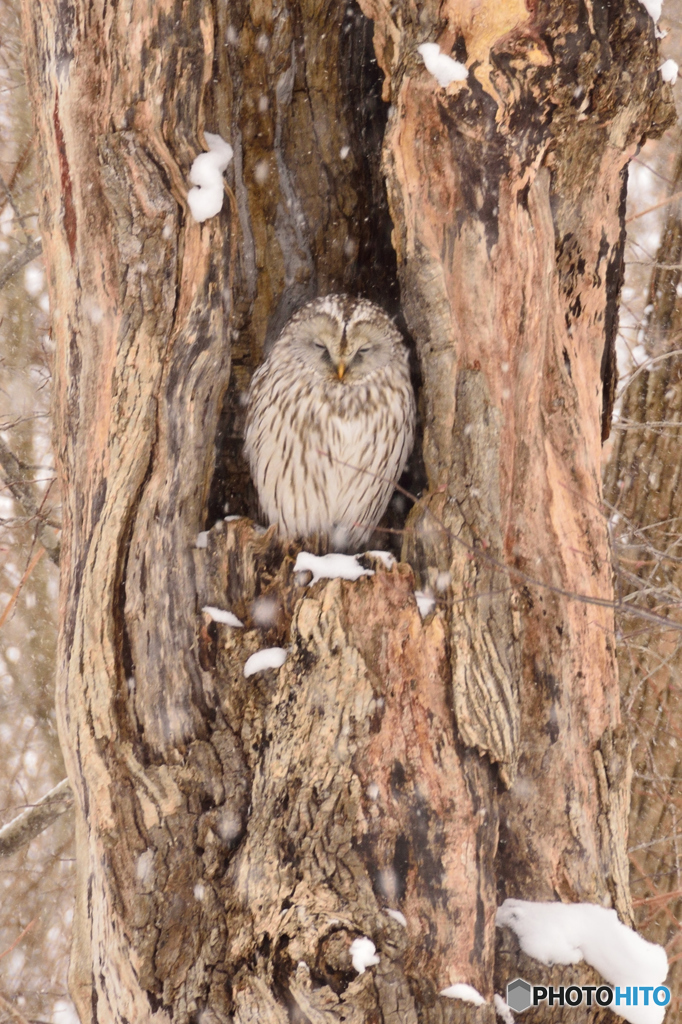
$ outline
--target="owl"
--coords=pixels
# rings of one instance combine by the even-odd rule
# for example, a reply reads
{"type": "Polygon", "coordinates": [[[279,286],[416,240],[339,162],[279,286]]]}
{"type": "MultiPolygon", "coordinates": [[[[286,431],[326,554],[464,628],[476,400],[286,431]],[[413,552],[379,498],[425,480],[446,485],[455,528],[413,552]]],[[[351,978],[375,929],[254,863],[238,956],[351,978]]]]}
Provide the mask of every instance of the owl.
{"type": "Polygon", "coordinates": [[[409,373],[408,354],[400,334],[386,314],[374,303],[344,295],[331,295],[313,300],[297,311],[281,332],[263,365],[254,374],[248,395],[244,450],[265,516],[286,538],[324,536],[333,550],[357,550],[368,539],[384,512],[414,444],[415,401],[409,373]]]}

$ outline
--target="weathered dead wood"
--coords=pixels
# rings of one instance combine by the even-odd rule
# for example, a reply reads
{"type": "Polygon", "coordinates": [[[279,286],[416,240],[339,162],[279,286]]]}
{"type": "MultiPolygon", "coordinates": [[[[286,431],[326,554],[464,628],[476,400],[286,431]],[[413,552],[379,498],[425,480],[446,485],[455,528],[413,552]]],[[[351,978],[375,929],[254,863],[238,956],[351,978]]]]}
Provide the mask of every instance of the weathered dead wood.
{"type": "Polygon", "coordinates": [[[489,787],[490,768],[458,747],[445,679],[450,675],[444,621],[437,613],[423,623],[415,605],[412,571],[401,565],[386,573],[376,561],[376,575],[351,583],[336,581],[307,587],[308,577],[292,582],[293,550],[285,556],[276,578],[267,566],[275,553],[272,531],[259,538],[246,519],[210,533],[208,549],[195,557],[209,568],[206,603],[220,602],[238,579],[238,610],[245,620],[246,631],[216,624],[214,644],[221,705],[230,733],[241,738],[251,785],[249,823],[223,877],[215,876],[218,902],[227,907],[230,925],[225,964],[232,981],[235,1020],[250,1020],[258,1004],[268,1020],[277,1020],[276,1005],[283,1000],[314,1020],[369,1019],[379,1011],[386,1020],[458,1020],[456,1006],[447,1011],[436,996],[443,987],[465,979],[486,992],[494,931],[480,915],[483,905],[493,906],[494,876],[485,870],[486,852],[495,846],[497,825],[494,807],[480,799],[489,787]],[[263,645],[289,641],[291,651],[280,674],[266,673],[244,686],[240,669],[249,654],[263,645]],[[382,957],[375,985],[353,971],[348,951],[352,940],[364,934],[372,938],[382,957]],[[274,601],[272,630],[248,628],[254,600],[274,601]],[[255,944],[274,994],[262,991],[262,974],[249,961],[255,944]],[[402,908],[408,929],[392,920],[385,910],[402,908]],[[282,602],[297,593],[292,620],[282,602]]]}

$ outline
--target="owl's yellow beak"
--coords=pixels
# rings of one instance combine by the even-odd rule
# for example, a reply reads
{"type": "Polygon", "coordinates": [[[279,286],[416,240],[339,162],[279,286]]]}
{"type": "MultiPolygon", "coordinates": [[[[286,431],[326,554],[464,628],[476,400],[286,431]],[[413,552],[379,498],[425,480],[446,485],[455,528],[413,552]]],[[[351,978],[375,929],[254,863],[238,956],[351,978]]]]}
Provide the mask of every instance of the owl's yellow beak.
{"type": "Polygon", "coordinates": [[[342,361],[337,364],[337,373],[339,380],[342,380],[346,371],[346,364],[342,361]]]}

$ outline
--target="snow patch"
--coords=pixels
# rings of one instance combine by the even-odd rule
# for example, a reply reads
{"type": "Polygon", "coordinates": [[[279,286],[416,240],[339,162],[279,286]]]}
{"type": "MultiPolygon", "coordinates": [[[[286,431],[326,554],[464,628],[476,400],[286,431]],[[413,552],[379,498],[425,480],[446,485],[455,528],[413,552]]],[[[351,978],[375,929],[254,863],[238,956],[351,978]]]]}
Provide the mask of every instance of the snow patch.
{"type": "Polygon", "coordinates": [[[420,614],[422,618],[426,617],[434,610],[436,603],[434,596],[430,593],[425,591],[415,591],[415,597],[420,614]]]}
{"type": "Polygon", "coordinates": [[[233,157],[233,150],[229,143],[225,142],[220,135],[204,132],[209,151],[199,155],[192,164],[189,177],[195,188],[190,189],[187,198],[191,213],[196,221],[201,222],[218,214],[222,208],[224,196],[223,173],[233,157]]]}
{"type": "MultiPolygon", "coordinates": [[[[544,964],[576,964],[584,960],[597,971],[613,986],[661,986],[665,980],[668,970],[667,955],[662,947],[649,942],[620,922],[615,911],[591,904],[536,903],[508,898],[497,911],[496,922],[498,927],[508,926],[518,936],[522,951],[544,964]]],[[[632,1024],[662,1024],[666,1007],[653,1005],[643,1006],[614,1005],[610,1009],[632,1024]]]]}
{"type": "Polygon", "coordinates": [[[441,991],[439,994],[447,998],[457,999],[477,1005],[475,1006],[485,1005],[486,1001],[474,987],[464,983],[457,983],[441,991]]]}
{"type": "Polygon", "coordinates": [[[425,43],[418,46],[418,51],[421,55],[427,69],[436,79],[440,87],[445,88],[453,81],[464,81],[468,76],[468,71],[465,65],[441,52],[438,43],[425,43]]]}
{"type": "Polygon", "coordinates": [[[354,581],[360,577],[374,575],[374,571],[362,568],[358,563],[356,556],[334,553],[323,556],[317,556],[307,552],[299,552],[294,568],[295,572],[309,571],[314,576],[308,585],[312,585],[321,579],[330,579],[339,578],[354,581]]]}
{"type": "Polygon", "coordinates": [[[386,908],[386,914],[399,923],[402,927],[407,928],[407,921],[404,915],[399,911],[394,909],[386,908]]]}
{"type": "Polygon", "coordinates": [[[663,81],[674,85],[677,79],[679,70],[678,65],[673,59],[668,59],[659,68],[663,81]]]}
{"type": "Polygon", "coordinates": [[[274,647],[261,650],[250,656],[244,666],[244,676],[247,678],[259,672],[269,669],[279,669],[284,663],[287,657],[287,653],[285,649],[278,647],[274,647]]]}
{"type": "Polygon", "coordinates": [[[380,958],[376,953],[376,948],[373,942],[365,935],[354,940],[351,945],[349,951],[351,956],[354,969],[360,974],[364,973],[367,967],[375,965],[380,962],[380,958]]]}
{"type": "Polygon", "coordinates": [[[195,542],[195,547],[199,549],[206,549],[207,547],[208,531],[202,531],[197,534],[195,542]]]}
{"type": "Polygon", "coordinates": [[[503,1024],[515,1024],[511,1009],[501,995],[495,993],[494,998],[494,1006],[496,1014],[503,1022],[503,1024]]]}
{"type": "Polygon", "coordinates": [[[208,614],[216,622],[235,627],[243,628],[244,623],[235,616],[232,612],[212,606],[203,606],[202,611],[208,614]]]}

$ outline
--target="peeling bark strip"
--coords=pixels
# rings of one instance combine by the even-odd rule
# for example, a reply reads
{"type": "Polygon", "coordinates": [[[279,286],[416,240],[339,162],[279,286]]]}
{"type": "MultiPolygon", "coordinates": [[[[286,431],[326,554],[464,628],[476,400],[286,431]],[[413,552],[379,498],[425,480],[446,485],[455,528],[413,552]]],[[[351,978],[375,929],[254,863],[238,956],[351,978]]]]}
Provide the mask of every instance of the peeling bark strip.
{"type": "Polygon", "coordinates": [[[627,919],[622,825],[628,771],[619,742],[616,680],[609,614],[511,581],[469,551],[473,546],[560,587],[602,597],[610,595],[610,568],[598,503],[600,422],[620,268],[622,171],[633,146],[670,119],[669,91],[661,91],[652,25],[638,3],[544,1],[529,13],[522,1],[423,3],[418,22],[409,4],[366,0],[391,109],[383,151],[404,309],[421,357],[429,494],[419,503],[406,550],[423,586],[451,574],[435,616],[422,622],[414,602],[411,567],[309,588],[292,572],[296,552],[244,519],[211,530],[207,550],[194,549],[196,535],[225,511],[249,511],[240,446],[241,392],[289,311],[310,295],[339,290],[368,296],[397,313],[396,263],[377,165],[386,112],[379,104],[370,28],[353,5],[316,0],[293,3],[87,3],[83,0],[24,1],[27,58],[45,173],[42,218],[56,341],[56,444],[64,507],[58,695],[60,730],[76,806],[79,889],[70,985],[83,1022],[421,1022],[494,1021],[494,1011],[438,997],[444,986],[465,981],[490,1000],[518,959],[512,949],[495,965],[494,911],[499,895],[613,902],[627,919]],[[222,214],[198,226],[186,210],[187,174],[206,125],[234,146],[222,214]],[[468,81],[439,90],[416,50],[427,39],[469,64],[468,81]],[[244,679],[243,664],[256,649],[288,646],[282,670],[244,679]],[[363,934],[375,943],[381,962],[361,975],[352,968],[350,945],[363,934]],[[241,630],[205,620],[204,604],[230,609],[246,624],[241,630]],[[225,463],[214,477],[216,437],[225,463]],[[384,911],[402,910],[406,929],[384,911]]]}

